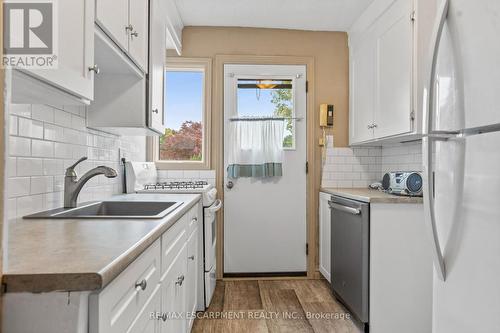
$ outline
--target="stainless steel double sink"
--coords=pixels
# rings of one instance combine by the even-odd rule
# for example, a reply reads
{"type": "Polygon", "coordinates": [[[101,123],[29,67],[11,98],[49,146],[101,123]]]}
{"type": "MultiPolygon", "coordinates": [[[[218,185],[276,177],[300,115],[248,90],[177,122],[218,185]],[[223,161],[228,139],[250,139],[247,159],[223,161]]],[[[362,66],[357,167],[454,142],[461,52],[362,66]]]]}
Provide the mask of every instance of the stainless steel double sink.
{"type": "Polygon", "coordinates": [[[164,217],[179,207],[183,202],[138,201],[137,201],[102,201],[83,204],[75,208],[60,208],[30,215],[23,217],[26,219],[158,219],[164,217]]]}

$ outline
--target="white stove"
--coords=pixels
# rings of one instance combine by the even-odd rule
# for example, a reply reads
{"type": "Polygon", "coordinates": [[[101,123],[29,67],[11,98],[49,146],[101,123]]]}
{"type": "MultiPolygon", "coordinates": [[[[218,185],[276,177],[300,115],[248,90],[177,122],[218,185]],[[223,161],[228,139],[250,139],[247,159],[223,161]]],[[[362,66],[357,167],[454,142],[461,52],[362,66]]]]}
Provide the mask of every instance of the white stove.
{"type": "Polygon", "coordinates": [[[158,173],[154,162],[126,162],[126,181],[127,193],[192,193],[201,194],[203,199],[203,206],[208,207],[212,206],[216,200],[217,192],[214,186],[203,180],[196,180],[186,181],[182,180],[165,182],[158,179],[158,173]]]}
{"type": "Polygon", "coordinates": [[[193,193],[202,195],[203,209],[203,251],[204,293],[203,297],[199,297],[201,302],[199,306],[199,310],[205,310],[210,303],[215,288],[216,280],[215,270],[216,270],[215,256],[216,250],[216,227],[217,225],[216,212],[222,208],[222,201],[217,198],[217,189],[206,181],[200,180],[184,181],[184,180],[165,182],[159,180],[155,163],[151,162],[126,162],[125,169],[126,185],[127,193],[193,193]]]}

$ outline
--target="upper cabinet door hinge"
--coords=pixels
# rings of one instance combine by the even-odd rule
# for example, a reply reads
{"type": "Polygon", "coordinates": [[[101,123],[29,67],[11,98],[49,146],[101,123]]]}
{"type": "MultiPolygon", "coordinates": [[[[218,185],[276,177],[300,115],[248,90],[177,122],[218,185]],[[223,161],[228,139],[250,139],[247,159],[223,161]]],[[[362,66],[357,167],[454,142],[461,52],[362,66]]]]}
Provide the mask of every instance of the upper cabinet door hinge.
{"type": "Polygon", "coordinates": [[[306,174],[308,174],[309,169],[309,165],[307,161],[305,167],[306,174]]]}
{"type": "Polygon", "coordinates": [[[411,21],[415,21],[416,19],[416,14],[415,10],[413,10],[410,15],[410,17],[411,21]]]}
{"type": "Polygon", "coordinates": [[[309,83],[310,82],[306,81],[306,93],[308,93],[309,87],[309,83]]]}
{"type": "Polygon", "coordinates": [[[310,244],[306,243],[306,255],[310,254],[309,253],[309,245],[310,244]]]}

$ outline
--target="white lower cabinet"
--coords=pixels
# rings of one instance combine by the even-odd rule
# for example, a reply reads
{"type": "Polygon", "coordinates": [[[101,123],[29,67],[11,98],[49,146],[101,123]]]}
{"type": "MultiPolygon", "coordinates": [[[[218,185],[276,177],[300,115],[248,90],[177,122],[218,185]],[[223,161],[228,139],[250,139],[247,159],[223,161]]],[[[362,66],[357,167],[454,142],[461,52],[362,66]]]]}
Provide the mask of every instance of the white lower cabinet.
{"type": "Polygon", "coordinates": [[[161,287],[158,285],[152,295],[147,304],[135,319],[133,323],[126,332],[127,333],[137,332],[138,333],[160,333],[160,328],[161,322],[153,316],[154,314],[159,313],[161,308],[161,287]]]}
{"type": "Polygon", "coordinates": [[[186,332],[186,305],[186,293],[187,255],[186,244],[184,244],[181,250],[162,280],[161,284],[162,302],[162,312],[164,319],[160,326],[160,332],[186,332]]]}
{"type": "Polygon", "coordinates": [[[104,289],[97,294],[90,295],[91,323],[90,332],[122,333],[128,330],[137,314],[140,313],[147,301],[153,293],[160,280],[160,240],[157,240],[104,289]]]}
{"type": "Polygon", "coordinates": [[[105,288],[97,294],[90,295],[89,302],[89,333],[140,333],[144,332],[165,333],[173,332],[178,333],[190,332],[194,317],[191,313],[196,312],[199,275],[203,273],[199,266],[199,254],[200,242],[199,234],[201,217],[200,202],[195,205],[185,214],[105,288]]]}
{"type": "Polygon", "coordinates": [[[331,264],[331,213],[329,205],[329,202],[331,195],[320,191],[319,218],[319,235],[320,239],[319,248],[319,270],[322,275],[330,282],[331,264]]]}
{"type": "Polygon", "coordinates": [[[191,329],[194,321],[194,315],[196,311],[198,301],[197,297],[199,288],[198,281],[199,274],[203,274],[199,268],[199,258],[198,253],[200,245],[198,241],[199,233],[199,228],[197,225],[194,230],[190,236],[187,243],[187,267],[186,284],[187,316],[187,329],[188,333],[191,329]]]}

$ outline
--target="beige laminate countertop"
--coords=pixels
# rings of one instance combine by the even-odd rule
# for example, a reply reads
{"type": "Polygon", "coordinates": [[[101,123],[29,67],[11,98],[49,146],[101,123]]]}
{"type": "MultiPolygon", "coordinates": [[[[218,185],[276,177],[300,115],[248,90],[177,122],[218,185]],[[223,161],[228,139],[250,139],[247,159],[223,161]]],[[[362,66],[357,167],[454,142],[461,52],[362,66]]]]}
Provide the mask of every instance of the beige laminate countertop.
{"type": "Polygon", "coordinates": [[[2,282],[6,285],[6,292],[90,291],[102,289],[119,274],[183,215],[201,198],[199,194],[132,194],[116,196],[110,199],[120,201],[183,201],[182,205],[163,219],[50,219],[30,220],[21,218],[9,221],[7,230],[8,240],[6,257],[2,282]]]}
{"type": "Polygon", "coordinates": [[[320,191],[326,193],[343,197],[364,202],[375,203],[408,203],[423,204],[423,197],[415,197],[399,196],[382,192],[378,190],[371,189],[365,188],[321,188],[320,191]]]}

